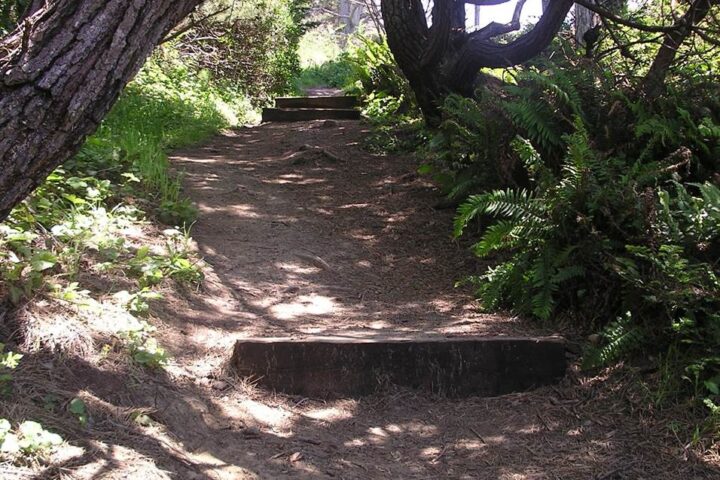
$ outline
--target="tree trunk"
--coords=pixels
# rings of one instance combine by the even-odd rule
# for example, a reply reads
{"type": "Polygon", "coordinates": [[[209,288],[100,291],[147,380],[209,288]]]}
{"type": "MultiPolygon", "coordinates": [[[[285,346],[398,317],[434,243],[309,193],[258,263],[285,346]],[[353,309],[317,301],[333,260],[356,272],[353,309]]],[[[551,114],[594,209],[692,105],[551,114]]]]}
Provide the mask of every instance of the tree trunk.
{"type": "Polygon", "coordinates": [[[665,81],[669,70],[674,62],[680,47],[693,32],[693,28],[705,19],[713,6],[719,4],[719,0],[695,0],[686,13],[676,24],[680,27],[665,34],[662,44],[643,82],[641,89],[648,100],[654,100],[665,92],[665,81]]]}
{"type": "Polygon", "coordinates": [[[428,26],[421,0],[381,0],[382,12],[389,46],[401,70],[406,77],[427,122],[432,126],[440,122],[440,106],[447,93],[454,92],[468,96],[472,94],[480,69],[487,67],[503,67],[517,65],[535,56],[547,47],[560,29],[567,14],[573,4],[573,0],[552,0],[548,5],[548,9],[533,28],[509,43],[497,43],[494,37],[520,29],[519,18],[516,26],[493,24],[472,33],[465,32],[465,8],[463,0],[436,0],[433,7],[433,26],[428,26]]]}
{"type": "Polygon", "coordinates": [[[168,32],[203,0],[56,0],[48,3],[30,16],[12,33],[0,41],[0,221],[56,168],[79,150],[87,136],[94,132],[125,86],[140,68],[153,49],[168,32]]]}
{"type": "Polygon", "coordinates": [[[575,17],[574,21],[575,27],[575,36],[576,46],[584,45],[584,35],[591,29],[596,26],[599,21],[599,16],[585,7],[576,4],[575,9],[575,17]]]}
{"type": "Polygon", "coordinates": [[[387,36],[388,44],[400,68],[415,94],[416,100],[428,123],[435,124],[439,118],[438,104],[442,94],[441,86],[439,82],[439,72],[430,65],[426,65],[422,60],[424,56],[430,33],[425,17],[423,5],[420,0],[396,0],[390,1],[382,0],[382,14],[387,36]]]}

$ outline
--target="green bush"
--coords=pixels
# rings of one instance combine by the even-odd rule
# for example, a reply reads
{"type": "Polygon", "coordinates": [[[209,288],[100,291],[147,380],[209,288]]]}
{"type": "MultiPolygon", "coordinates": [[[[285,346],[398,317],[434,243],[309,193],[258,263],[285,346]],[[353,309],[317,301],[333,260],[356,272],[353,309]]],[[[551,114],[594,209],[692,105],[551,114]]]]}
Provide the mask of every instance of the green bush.
{"type": "Polygon", "coordinates": [[[638,356],[664,359],[665,381],[675,385],[675,393],[689,393],[717,413],[720,378],[720,266],[720,189],[712,181],[718,146],[718,118],[712,110],[697,108],[692,95],[671,95],[650,109],[641,102],[612,92],[600,82],[588,82],[588,72],[544,70],[542,74],[533,70],[519,74],[517,83],[503,88],[504,94],[491,101],[496,116],[488,115],[488,100],[448,98],[439,146],[443,156],[434,164],[459,177],[459,173],[470,171],[476,193],[468,196],[458,210],[454,235],[471,235],[475,224],[481,229],[473,247],[475,254],[492,262],[485,274],[470,278],[487,309],[505,308],[546,321],[555,318],[571,319],[579,328],[601,331],[600,344],[587,350],[584,366],[595,367],[638,356]],[[493,161],[491,149],[503,155],[503,135],[493,135],[498,127],[514,133],[506,156],[517,159],[525,178],[520,187],[484,190],[499,180],[486,170],[493,161]],[[620,133],[607,126],[615,114],[631,127],[620,133]]]}
{"type": "Polygon", "coordinates": [[[306,89],[316,87],[327,87],[332,88],[345,89],[354,84],[355,80],[355,68],[351,61],[349,53],[343,52],[336,58],[322,63],[318,65],[310,65],[302,70],[295,81],[295,89],[296,93],[302,94],[306,89]]]}
{"type": "Polygon", "coordinates": [[[180,29],[181,34],[173,43],[183,63],[195,70],[206,70],[212,73],[212,81],[222,89],[242,92],[251,97],[256,104],[263,103],[273,96],[288,93],[293,90],[293,80],[300,71],[299,43],[305,32],[314,25],[307,20],[310,3],[306,0],[277,0],[262,2],[249,2],[237,3],[232,0],[214,0],[207,3],[197,12],[190,29],[180,29]]]}

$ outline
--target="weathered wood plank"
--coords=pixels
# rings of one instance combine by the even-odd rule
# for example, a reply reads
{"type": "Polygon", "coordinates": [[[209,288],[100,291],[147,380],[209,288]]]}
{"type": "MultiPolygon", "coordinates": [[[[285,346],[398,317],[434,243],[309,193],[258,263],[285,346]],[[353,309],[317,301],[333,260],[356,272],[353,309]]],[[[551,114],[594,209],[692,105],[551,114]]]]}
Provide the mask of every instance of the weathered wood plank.
{"type": "Polygon", "coordinates": [[[456,397],[476,395],[492,396],[527,390],[536,387],[554,383],[564,376],[566,368],[565,341],[559,338],[466,337],[413,340],[384,339],[372,340],[321,337],[298,340],[284,338],[276,339],[250,339],[237,341],[230,364],[237,374],[244,377],[253,377],[262,386],[284,393],[325,398],[348,397],[370,394],[388,382],[399,385],[456,397]]]}
{"type": "Polygon", "coordinates": [[[308,96],[306,97],[279,97],[275,99],[275,107],[280,108],[319,108],[342,109],[352,109],[358,106],[358,98],[355,96],[308,96]]]}
{"type": "Polygon", "coordinates": [[[281,122],[284,121],[305,121],[323,119],[359,119],[361,116],[359,111],[354,109],[308,109],[302,108],[294,109],[264,108],[262,114],[262,122],[275,121],[281,122]]]}

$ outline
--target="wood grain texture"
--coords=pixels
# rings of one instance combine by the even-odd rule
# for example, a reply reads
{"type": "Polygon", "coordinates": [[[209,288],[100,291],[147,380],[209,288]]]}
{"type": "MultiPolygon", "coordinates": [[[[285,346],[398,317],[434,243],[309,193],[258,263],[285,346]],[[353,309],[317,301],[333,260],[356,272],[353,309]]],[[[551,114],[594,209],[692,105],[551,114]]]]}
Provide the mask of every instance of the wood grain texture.
{"type": "Polygon", "coordinates": [[[199,4],[202,0],[57,0],[48,3],[24,20],[16,30],[0,41],[0,220],[6,218],[10,210],[42,182],[51,171],[77,152],[88,135],[92,134],[115,102],[122,90],[138,71],[154,48],[167,33],[199,4]]]}

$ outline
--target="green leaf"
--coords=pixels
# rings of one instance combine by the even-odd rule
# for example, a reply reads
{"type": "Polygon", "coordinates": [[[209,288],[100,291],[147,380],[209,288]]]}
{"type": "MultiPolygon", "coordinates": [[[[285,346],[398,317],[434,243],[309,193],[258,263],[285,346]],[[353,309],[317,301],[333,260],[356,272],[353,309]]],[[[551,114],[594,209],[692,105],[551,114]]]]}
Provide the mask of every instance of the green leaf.
{"type": "Polygon", "coordinates": [[[13,434],[7,434],[4,438],[0,447],[0,452],[8,454],[17,454],[20,450],[20,444],[17,435],[13,434]]]}
{"type": "Polygon", "coordinates": [[[7,419],[1,418],[0,419],[0,439],[4,438],[5,435],[10,432],[11,428],[11,424],[10,423],[7,419]]]}
{"type": "Polygon", "coordinates": [[[78,398],[73,398],[70,402],[68,407],[70,412],[79,415],[84,415],[87,411],[86,405],[82,399],[78,398]]]}
{"type": "Polygon", "coordinates": [[[18,431],[22,437],[33,437],[38,435],[42,433],[43,429],[40,423],[32,421],[24,421],[19,427],[18,431]]]}
{"type": "Polygon", "coordinates": [[[703,383],[708,391],[715,395],[720,395],[720,386],[716,381],[708,380],[703,383]]]}
{"type": "Polygon", "coordinates": [[[428,164],[422,164],[417,170],[418,174],[419,174],[423,175],[432,173],[433,169],[432,165],[428,164]]]}
{"type": "Polygon", "coordinates": [[[56,256],[49,251],[41,251],[34,254],[32,258],[30,263],[33,271],[37,272],[41,272],[52,268],[56,265],[58,261],[56,256]]]}

